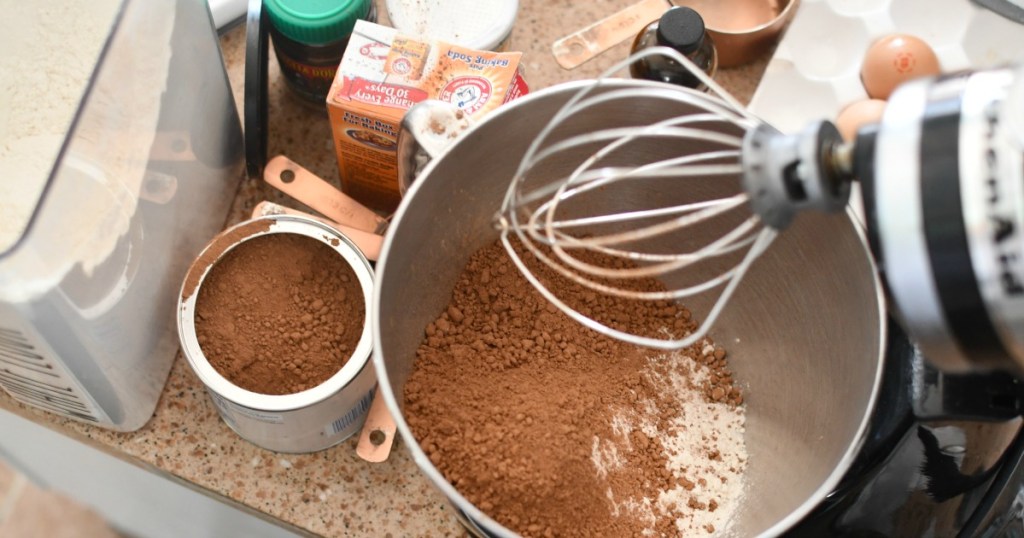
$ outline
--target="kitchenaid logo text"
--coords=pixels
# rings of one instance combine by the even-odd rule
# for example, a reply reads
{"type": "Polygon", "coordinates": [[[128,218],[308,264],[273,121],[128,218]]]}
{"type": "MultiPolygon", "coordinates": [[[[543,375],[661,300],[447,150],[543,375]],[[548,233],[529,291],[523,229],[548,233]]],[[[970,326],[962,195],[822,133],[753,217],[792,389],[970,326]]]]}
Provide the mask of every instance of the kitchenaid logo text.
{"type": "Polygon", "coordinates": [[[1000,101],[992,101],[985,109],[986,128],[985,137],[986,146],[985,161],[987,178],[986,182],[989,192],[988,201],[988,216],[993,228],[990,237],[995,255],[1001,284],[1004,294],[1008,296],[1024,295],[1024,286],[1020,278],[1020,255],[1016,250],[1020,241],[1018,229],[1012,215],[1000,203],[1007,194],[1002,191],[999,173],[999,153],[995,146],[999,123],[999,109],[1000,101]]]}

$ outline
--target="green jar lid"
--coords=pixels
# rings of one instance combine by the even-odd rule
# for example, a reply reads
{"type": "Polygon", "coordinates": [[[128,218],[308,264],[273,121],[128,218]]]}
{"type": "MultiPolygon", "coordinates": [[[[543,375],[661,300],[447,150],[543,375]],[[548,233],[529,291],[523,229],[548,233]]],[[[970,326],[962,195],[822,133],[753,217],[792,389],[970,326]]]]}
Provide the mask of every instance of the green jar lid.
{"type": "Polygon", "coordinates": [[[285,36],[295,41],[311,45],[321,45],[342,39],[350,34],[357,20],[366,16],[372,4],[372,0],[264,0],[264,7],[272,25],[285,36]]]}

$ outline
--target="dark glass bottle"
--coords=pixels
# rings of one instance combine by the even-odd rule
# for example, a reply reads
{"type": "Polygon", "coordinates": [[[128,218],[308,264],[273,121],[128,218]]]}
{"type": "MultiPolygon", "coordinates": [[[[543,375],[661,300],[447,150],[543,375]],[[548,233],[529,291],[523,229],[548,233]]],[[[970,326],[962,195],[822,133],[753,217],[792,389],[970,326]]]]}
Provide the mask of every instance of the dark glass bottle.
{"type": "Polygon", "coordinates": [[[323,106],[357,19],[361,19],[376,22],[375,3],[371,0],[265,0],[264,5],[270,21],[269,30],[282,75],[288,87],[301,97],[314,104],[323,106]]]}
{"type": "MultiPolygon", "coordinates": [[[[714,76],[717,68],[717,53],[712,39],[706,31],[704,22],[699,13],[689,7],[677,6],[668,10],[657,20],[649,24],[636,36],[630,53],[637,52],[650,47],[663,46],[677,50],[710,76],[714,76]]],[[[707,89],[695,75],[677,61],[662,55],[653,55],[634,62],[629,66],[632,78],[652,80],[684,86],[701,90],[707,89]]]]}

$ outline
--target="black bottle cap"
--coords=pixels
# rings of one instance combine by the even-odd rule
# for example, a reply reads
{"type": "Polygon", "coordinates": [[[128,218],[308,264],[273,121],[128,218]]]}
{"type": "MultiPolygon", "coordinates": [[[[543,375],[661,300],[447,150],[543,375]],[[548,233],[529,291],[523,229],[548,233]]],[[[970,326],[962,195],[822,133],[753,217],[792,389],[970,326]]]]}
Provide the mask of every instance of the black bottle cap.
{"type": "Polygon", "coordinates": [[[705,32],[705,25],[701,15],[691,8],[682,6],[677,6],[669,9],[660,18],[656,32],[657,41],[659,45],[671,47],[685,54],[693,52],[701,45],[705,32]]]}

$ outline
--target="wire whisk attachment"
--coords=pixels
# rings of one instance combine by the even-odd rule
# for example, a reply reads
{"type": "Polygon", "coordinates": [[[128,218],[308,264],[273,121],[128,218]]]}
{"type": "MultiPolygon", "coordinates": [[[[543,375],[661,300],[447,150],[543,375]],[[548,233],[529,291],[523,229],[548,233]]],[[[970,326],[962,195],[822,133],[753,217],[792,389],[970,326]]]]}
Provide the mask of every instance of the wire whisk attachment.
{"type": "Polygon", "coordinates": [[[614,338],[657,349],[678,349],[701,342],[756,259],[765,252],[797,208],[779,166],[788,166],[765,154],[797,146],[797,138],[782,135],[754,116],[684,56],[669,48],[657,47],[637,52],[580,89],[556,112],[527,148],[495,219],[506,251],[527,280],[550,302],[577,322],[614,338]],[[513,238],[538,260],[572,282],[601,294],[633,300],[674,301],[720,291],[698,328],[687,334],[667,334],[662,338],[626,332],[590,317],[565,302],[528,267],[514,246],[513,238]],[[654,54],[665,55],[687,67],[713,94],[658,83],[614,80],[610,77],[633,62],[654,54]],[[661,279],[668,289],[643,292],[630,283],[653,277],[661,279]],[[592,254],[618,263],[593,263],[592,254]]]}

